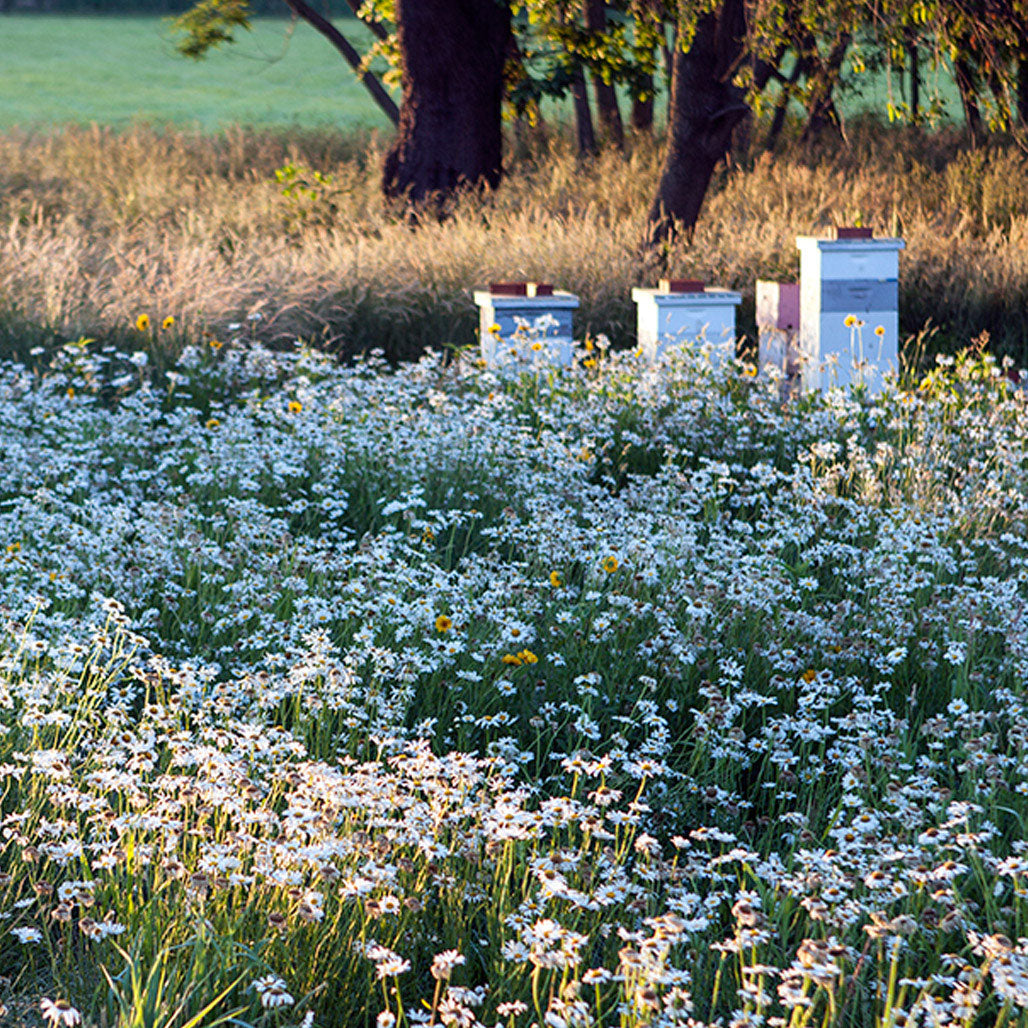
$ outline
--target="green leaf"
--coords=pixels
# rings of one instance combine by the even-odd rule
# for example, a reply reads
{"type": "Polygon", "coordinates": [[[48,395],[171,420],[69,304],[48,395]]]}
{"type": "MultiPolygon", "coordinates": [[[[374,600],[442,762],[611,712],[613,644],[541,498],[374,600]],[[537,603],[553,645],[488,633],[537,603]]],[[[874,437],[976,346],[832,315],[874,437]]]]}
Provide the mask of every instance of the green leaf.
{"type": "Polygon", "coordinates": [[[248,0],[202,0],[172,21],[172,30],[183,35],[175,45],[179,53],[196,60],[202,59],[210,49],[226,43],[235,42],[233,30],[240,28],[249,30],[251,26],[248,0]]]}

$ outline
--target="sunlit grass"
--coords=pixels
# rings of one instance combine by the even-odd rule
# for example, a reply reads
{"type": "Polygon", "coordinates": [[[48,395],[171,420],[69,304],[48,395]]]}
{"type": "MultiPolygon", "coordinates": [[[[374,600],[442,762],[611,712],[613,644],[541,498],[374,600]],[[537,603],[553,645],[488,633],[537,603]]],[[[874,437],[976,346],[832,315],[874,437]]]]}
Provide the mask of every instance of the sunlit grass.
{"type": "Polygon", "coordinates": [[[289,344],[298,336],[328,350],[351,354],[382,347],[392,360],[415,358],[427,347],[471,344],[478,321],[470,290],[491,281],[519,278],[551,282],[580,294],[577,334],[607,333],[618,346],[634,343],[635,315],[630,289],[671,273],[743,290],[740,329],[752,335],[755,278],[791,278],[799,269],[795,238],[861,219],[879,234],[900,234],[907,240],[900,271],[900,329],[913,336],[930,320],[942,331],[933,344],[956,350],[986,330],[996,351],[1021,354],[1027,338],[1022,312],[1028,300],[1028,214],[1024,156],[1014,147],[969,156],[952,135],[928,136],[855,127],[851,148],[819,156],[801,153],[737,164],[718,175],[691,246],[684,241],[664,257],[639,247],[661,157],[652,141],[636,141],[629,153],[580,164],[563,137],[537,143],[510,163],[508,178],[493,198],[465,200],[444,224],[423,223],[414,232],[401,213],[383,208],[378,185],[384,142],[324,131],[229,131],[219,136],[91,129],[0,136],[0,346],[8,353],[84,335],[147,345],[157,360],[172,359],[184,340],[205,330],[222,337],[233,323],[246,323],[264,341],[289,344]],[[318,170],[331,180],[312,200],[285,196],[274,172],[291,162],[300,175],[318,170]],[[134,326],[143,312],[152,319],[153,332],[140,334],[134,326]],[[173,332],[157,328],[169,313],[177,319],[173,332]]]}

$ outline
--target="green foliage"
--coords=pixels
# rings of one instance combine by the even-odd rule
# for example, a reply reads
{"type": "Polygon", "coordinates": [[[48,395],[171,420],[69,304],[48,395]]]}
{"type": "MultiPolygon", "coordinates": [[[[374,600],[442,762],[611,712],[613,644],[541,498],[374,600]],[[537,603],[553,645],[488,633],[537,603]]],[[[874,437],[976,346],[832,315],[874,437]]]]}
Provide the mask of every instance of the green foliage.
{"type": "Polygon", "coordinates": [[[658,49],[664,38],[664,12],[662,5],[620,0],[605,5],[606,30],[601,32],[587,28],[580,18],[581,4],[563,0],[516,0],[512,5],[520,59],[508,72],[508,99],[515,113],[533,115],[544,98],[562,98],[569,94],[575,69],[584,68],[598,80],[626,88],[630,95],[645,99],[653,94],[652,76],[657,72],[658,49]]]}
{"type": "Polygon", "coordinates": [[[281,187],[280,191],[287,204],[286,222],[290,231],[298,232],[305,227],[326,227],[333,223],[338,209],[336,199],[339,191],[333,184],[332,177],[291,161],[274,171],[274,179],[281,187]]]}
{"type": "Polygon", "coordinates": [[[174,30],[183,36],[176,44],[177,50],[185,56],[198,60],[204,57],[211,48],[235,41],[234,30],[241,28],[251,30],[249,0],[201,0],[171,23],[174,30]]]}

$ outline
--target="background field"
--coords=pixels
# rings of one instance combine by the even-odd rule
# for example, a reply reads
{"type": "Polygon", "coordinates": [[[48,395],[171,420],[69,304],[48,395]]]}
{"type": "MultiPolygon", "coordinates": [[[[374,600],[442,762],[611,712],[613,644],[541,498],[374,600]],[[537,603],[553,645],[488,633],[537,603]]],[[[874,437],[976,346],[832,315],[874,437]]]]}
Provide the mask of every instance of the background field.
{"type": "MultiPolygon", "coordinates": [[[[255,18],[252,32],[239,32],[237,42],[196,63],[175,53],[170,17],[152,15],[14,14],[0,16],[0,65],[4,70],[4,103],[0,109],[0,129],[13,126],[32,127],[68,123],[125,126],[135,121],[211,130],[231,125],[369,128],[390,129],[387,121],[332,46],[308,25],[274,17],[255,18]]],[[[849,76],[840,103],[848,115],[867,109],[883,112],[890,97],[897,103],[905,99],[900,75],[890,81],[885,72],[849,76]]],[[[948,72],[934,73],[925,68],[925,93],[939,92],[947,118],[959,115],[959,104],[948,72]]],[[[371,34],[352,17],[337,19],[359,50],[367,46],[371,34]]],[[[570,117],[569,104],[547,104],[547,114],[562,120],[570,117]]],[[[658,96],[658,115],[662,115],[667,95],[658,96]]]]}
{"type": "MultiPolygon", "coordinates": [[[[0,18],[0,65],[4,70],[4,103],[0,109],[0,129],[16,125],[31,127],[65,123],[124,126],[133,122],[170,123],[209,130],[233,124],[326,126],[341,125],[353,128],[389,128],[388,123],[331,45],[306,24],[293,28],[287,19],[256,19],[253,31],[240,33],[237,44],[216,51],[199,63],[176,54],[169,19],[148,16],[18,15],[0,18]]],[[[365,46],[370,34],[350,18],[346,32],[360,48],[365,46]]]]}

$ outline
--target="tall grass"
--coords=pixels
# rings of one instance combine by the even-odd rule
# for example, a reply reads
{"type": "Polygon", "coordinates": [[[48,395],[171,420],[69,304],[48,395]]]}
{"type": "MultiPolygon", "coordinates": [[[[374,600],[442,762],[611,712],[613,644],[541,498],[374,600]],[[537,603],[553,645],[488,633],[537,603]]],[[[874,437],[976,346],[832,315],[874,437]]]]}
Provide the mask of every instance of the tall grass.
{"type": "Polygon", "coordinates": [[[660,149],[650,140],[636,140],[628,151],[581,163],[561,137],[522,144],[509,160],[509,175],[495,196],[465,198],[448,221],[411,227],[400,212],[384,209],[378,192],[381,140],[319,131],[232,131],[213,137],[174,131],[64,128],[50,133],[10,133],[0,138],[0,345],[20,349],[48,339],[100,336],[139,346],[134,326],[138,314],[175,315],[175,329],[144,340],[158,351],[176,351],[180,339],[204,329],[218,335],[250,316],[253,331],[269,342],[303,337],[348,354],[381,346],[392,359],[410,358],[427,346],[472,343],[476,316],[470,290],[494,278],[524,277],[552,281],[582,296],[577,331],[608,334],[616,344],[629,344],[635,332],[630,288],[669,271],[744,290],[742,329],[752,331],[754,279],[795,275],[799,264],[794,237],[860,218],[880,233],[901,233],[908,243],[901,267],[901,327],[912,335],[930,319],[941,329],[936,345],[954,348],[987,331],[996,350],[1024,359],[1028,344],[1028,197],[1025,156],[1011,145],[972,155],[963,151],[956,135],[891,131],[870,122],[854,126],[848,146],[837,151],[737,159],[717,177],[691,246],[685,240],[660,260],[638,246],[659,166],[660,149]],[[331,179],[315,196],[285,196],[273,172],[288,162],[331,179]]]}

